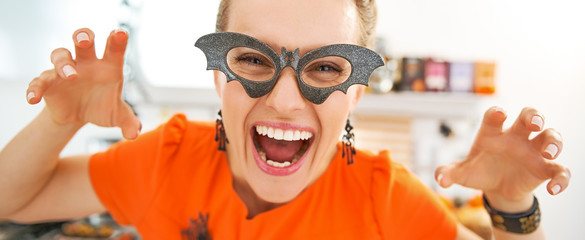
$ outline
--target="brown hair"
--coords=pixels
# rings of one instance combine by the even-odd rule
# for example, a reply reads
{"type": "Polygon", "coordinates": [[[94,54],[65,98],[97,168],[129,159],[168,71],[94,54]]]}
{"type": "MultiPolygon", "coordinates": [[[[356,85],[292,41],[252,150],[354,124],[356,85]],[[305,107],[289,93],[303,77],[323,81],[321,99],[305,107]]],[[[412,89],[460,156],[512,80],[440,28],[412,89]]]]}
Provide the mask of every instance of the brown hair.
{"type": "MultiPolygon", "coordinates": [[[[377,22],[377,8],[375,0],[354,0],[359,17],[360,35],[358,42],[359,45],[367,47],[372,48],[374,47],[375,39],[375,29],[377,22]]],[[[230,4],[230,0],[221,0],[218,11],[216,23],[216,32],[222,32],[225,30],[228,20],[228,12],[230,4]]]]}

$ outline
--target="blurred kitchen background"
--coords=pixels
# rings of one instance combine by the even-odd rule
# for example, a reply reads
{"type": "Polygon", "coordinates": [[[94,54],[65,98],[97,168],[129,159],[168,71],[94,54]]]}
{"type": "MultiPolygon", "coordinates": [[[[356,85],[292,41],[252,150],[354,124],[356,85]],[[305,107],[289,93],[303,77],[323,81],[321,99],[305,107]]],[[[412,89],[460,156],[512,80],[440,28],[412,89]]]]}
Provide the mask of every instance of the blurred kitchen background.
{"type": "MultiPolygon", "coordinates": [[[[489,106],[498,105],[507,110],[513,120],[525,105],[535,107],[545,114],[545,127],[554,127],[563,134],[564,148],[559,160],[571,169],[573,176],[569,189],[557,196],[550,196],[543,185],[535,191],[542,207],[544,228],[548,239],[574,239],[585,222],[585,190],[583,186],[585,166],[585,147],[582,139],[585,133],[585,67],[585,2],[576,0],[545,1],[541,0],[491,1],[467,0],[384,0],[378,2],[379,11],[378,40],[376,49],[388,63],[373,74],[368,92],[353,115],[358,147],[374,150],[390,148],[393,159],[404,163],[432,188],[447,198],[465,202],[477,195],[476,191],[455,187],[440,189],[433,180],[434,169],[439,165],[463,158],[472,142],[484,112],[489,106]]],[[[127,56],[125,98],[132,104],[143,123],[143,130],[152,129],[177,112],[184,112],[192,119],[214,120],[220,104],[213,88],[212,73],[206,70],[205,56],[192,45],[198,37],[214,31],[218,1],[91,0],[16,1],[0,0],[0,13],[0,147],[4,145],[42,109],[43,105],[31,106],[26,103],[25,91],[30,80],[52,66],[49,57],[52,50],[58,47],[73,49],[71,34],[78,28],[87,27],[95,31],[98,56],[104,51],[105,39],[112,29],[125,28],[131,35],[127,56]]],[[[120,130],[85,126],[75,137],[63,154],[67,155],[100,151],[121,138],[120,130]]]]}

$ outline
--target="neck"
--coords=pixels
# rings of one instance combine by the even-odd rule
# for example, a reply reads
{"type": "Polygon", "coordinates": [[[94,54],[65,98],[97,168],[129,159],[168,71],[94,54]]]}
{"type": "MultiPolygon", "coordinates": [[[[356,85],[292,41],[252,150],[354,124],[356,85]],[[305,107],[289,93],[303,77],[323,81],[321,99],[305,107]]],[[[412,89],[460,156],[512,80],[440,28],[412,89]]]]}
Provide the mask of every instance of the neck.
{"type": "Polygon", "coordinates": [[[233,187],[235,191],[239,197],[245,205],[248,211],[247,219],[252,219],[259,214],[276,208],[285,204],[286,203],[276,203],[268,202],[258,197],[254,192],[249,185],[242,181],[239,181],[235,179],[233,181],[233,187]]]}

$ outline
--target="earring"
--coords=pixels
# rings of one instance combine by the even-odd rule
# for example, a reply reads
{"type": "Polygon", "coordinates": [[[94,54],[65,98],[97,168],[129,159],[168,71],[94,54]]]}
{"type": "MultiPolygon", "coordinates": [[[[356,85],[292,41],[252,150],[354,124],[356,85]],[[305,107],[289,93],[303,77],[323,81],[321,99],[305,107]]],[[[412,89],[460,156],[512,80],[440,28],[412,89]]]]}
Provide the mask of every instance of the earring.
{"type": "Polygon", "coordinates": [[[222,119],[222,117],[221,108],[218,113],[219,117],[220,118],[216,119],[216,130],[215,141],[218,142],[219,142],[218,150],[226,152],[226,144],[229,143],[229,142],[226,135],[222,119]]]}
{"type": "Polygon", "coordinates": [[[353,132],[352,134],[353,127],[350,123],[350,121],[348,117],[345,128],[346,133],[343,136],[342,141],[343,139],[343,148],[342,157],[346,157],[347,159],[347,165],[351,165],[354,162],[353,157],[356,153],[354,145],[355,143],[355,136],[353,132]]]}

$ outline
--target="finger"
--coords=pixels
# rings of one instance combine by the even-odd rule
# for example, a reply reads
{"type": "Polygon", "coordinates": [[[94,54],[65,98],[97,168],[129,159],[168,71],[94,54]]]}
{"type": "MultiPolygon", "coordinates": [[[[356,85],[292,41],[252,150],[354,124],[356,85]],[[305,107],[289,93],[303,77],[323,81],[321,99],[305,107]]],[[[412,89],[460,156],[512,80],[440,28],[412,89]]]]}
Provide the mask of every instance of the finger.
{"type": "Polygon", "coordinates": [[[571,175],[570,171],[569,169],[558,164],[554,164],[551,168],[551,173],[553,177],[552,178],[547,185],[547,189],[550,194],[552,195],[556,195],[565,190],[568,186],[570,181],[571,175]]]}
{"type": "Polygon", "coordinates": [[[51,54],[51,62],[53,63],[56,73],[63,79],[71,80],[76,78],[77,76],[76,64],[71,55],[70,51],[64,48],[59,48],[54,50],[51,54]]]}
{"type": "Polygon", "coordinates": [[[543,157],[551,160],[556,158],[561,152],[563,147],[563,143],[562,138],[559,132],[553,129],[546,129],[535,137],[531,142],[533,144],[534,148],[539,150],[543,157]]]}
{"type": "Polygon", "coordinates": [[[36,104],[40,102],[47,88],[54,82],[57,77],[57,75],[54,70],[48,70],[43,72],[40,76],[35,78],[30,82],[26,92],[27,102],[30,104],[36,104]]]}
{"type": "Polygon", "coordinates": [[[482,135],[487,136],[500,134],[502,132],[503,124],[507,117],[505,110],[499,107],[495,106],[489,109],[485,112],[482,124],[479,131],[478,135],[482,135]]]}
{"type": "Polygon", "coordinates": [[[519,116],[514,123],[511,128],[511,132],[521,137],[528,138],[531,132],[538,131],[542,130],[544,125],[544,118],[536,109],[527,107],[522,110],[519,116]]]}
{"type": "Polygon", "coordinates": [[[118,113],[118,121],[116,125],[120,127],[122,131],[124,138],[131,140],[137,138],[140,133],[142,125],[141,125],[140,121],[134,113],[132,109],[128,105],[124,103],[123,107],[119,108],[118,113]]]}
{"type": "Polygon", "coordinates": [[[122,66],[124,62],[124,56],[127,44],[128,38],[128,33],[123,30],[118,30],[112,31],[108,39],[103,59],[107,61],[110,61],[120,66],[122,66]]]}
{"type": "Polygon", "coordinates": [[[72,36],[75,46],[76,61],[96,60],[96,56],[94,44],[94,32],[87,28],[82,28],[77,30],[76,30],[72,36]]]}
{"type": "Polygon", "coordinates": [[[453,163],[445,165],[444,165],[437,168],[435,172],[435,179],[440,186],[444,188],[447,188],[451,186],[451,185],[456,182],[454,180],[457,173],[457,163],[453,163]]]}

